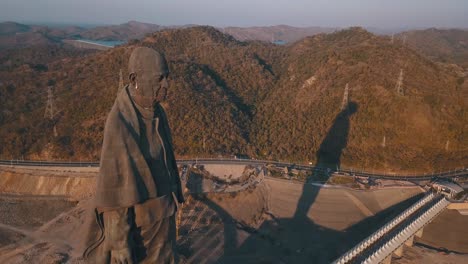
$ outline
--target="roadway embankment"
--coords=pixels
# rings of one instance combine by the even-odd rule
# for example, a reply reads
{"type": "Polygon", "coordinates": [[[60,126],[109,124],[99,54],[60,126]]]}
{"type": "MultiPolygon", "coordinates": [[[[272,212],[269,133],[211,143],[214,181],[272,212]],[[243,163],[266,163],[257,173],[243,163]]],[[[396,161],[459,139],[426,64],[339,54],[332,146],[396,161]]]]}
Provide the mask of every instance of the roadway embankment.
{"type": "Polygon", "coordinates": [[[95,184],[95,180],[98,170],[97,168],[80,168],[58,167],[20,167],[0,166],[0,194],[5,195],[42,196],[59,196],[71,200],[81,200],[92,195],[95,184]]]}

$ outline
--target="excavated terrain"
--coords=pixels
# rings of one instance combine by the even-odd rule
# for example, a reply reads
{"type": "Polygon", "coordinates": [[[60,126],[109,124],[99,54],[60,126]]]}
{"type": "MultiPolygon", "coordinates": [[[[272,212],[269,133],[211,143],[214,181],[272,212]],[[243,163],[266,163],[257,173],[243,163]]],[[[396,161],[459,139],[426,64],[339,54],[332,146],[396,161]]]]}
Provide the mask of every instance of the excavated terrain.
{"type": "MultiPolygon", "coordinates": [[[[358,190],[336,186],[325,186],[297,183],[285,180],[268,178],[255,185],[238,192],[188,195],[188,201],[179,211],[178,253],[186,263],[304,263],[312,260],[316,263],[329,263],[421,197],[422,191],[419,187],[398,187],[370,190],[358,190]]],[[[36,190],[28,189],[31,193],[19,192],[12,194],[12,190],[0,192],[0,263],[82,263],[78,250],[89,200],[94,186],[94,181],[89,179],[96,171],[64,171],[36,170],[33,177],[42,177],[42,183],[36,190]],[[73,179],[63,181],[64,185],[75,181],[75,190],[67,195],[66,188],[47,186],[47,184],[57,184],[57,177],[73,179]],[[43,193],[47,190],[55,190],[54,195],[43,193]]],[[[468,217],[447,210],[425,229],[423,237],[416,241],[434,248],[416,246],[395,263],[420,263],[421,259],[435,260],[423,263],[465,263],[466,256],[456,253],[466,253],[466,225],[468,217]],[[439,246],[455,252],[440,253],[439,246]]],[[[26,177],[23,170],[16,171],[10,170],[0,170],[0,177],[7,174],[26,177]]],[[[16,185],[10,180],[9,185],[3,185],[4,189],[16,185]]]]}

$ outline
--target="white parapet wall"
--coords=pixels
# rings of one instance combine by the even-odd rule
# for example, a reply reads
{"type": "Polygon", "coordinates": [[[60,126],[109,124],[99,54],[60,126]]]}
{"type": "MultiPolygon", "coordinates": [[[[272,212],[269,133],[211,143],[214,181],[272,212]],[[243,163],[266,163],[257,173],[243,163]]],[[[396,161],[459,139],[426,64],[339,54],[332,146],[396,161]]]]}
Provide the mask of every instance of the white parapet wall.
{"type": "Polygon", "coordinates": [[[236,179],[241,177],[246,167],[246,165],[240,164],[234,164],[230,165],[222,164],[205,164],[207,165],[203,165],[205,170],[209,172],[211,174],[217,177],[226,179],[230,177],[232,178],[230,179],[236,179]]]}
{"type": "Polygon", "coordinates": [[[378,249],[373,252],[363,263],[379,263],[383,261],[390,256],[396,251],[408,240],[419,232],[421,232],[425,225],[429,223],[441,212],[451,203],[442,196],[439,201],[429,208],[421,215],[415,219],[407,226],[378,249]]]}
{"type": "Polygon", "coordinates": [[[444,209],[451,203],[449,201],[442,197],[429,192],[426,196],[396,217],[343,255],[334,262],[340,264],[348,263],[358,256],[360,256],[380,239],[386,235],[393,229],[411,217],[416,211],[421,210],[424,206],[437,199],[437,203],[429,208],[420,216],[413,220],[411,224],[406,227],[398,234],[392,238],[386,243],[374,251],[364,262],[367,263],[379,263],[390,257],[392,253],[400,248],[404,243],[410,239],[444,209]]]}

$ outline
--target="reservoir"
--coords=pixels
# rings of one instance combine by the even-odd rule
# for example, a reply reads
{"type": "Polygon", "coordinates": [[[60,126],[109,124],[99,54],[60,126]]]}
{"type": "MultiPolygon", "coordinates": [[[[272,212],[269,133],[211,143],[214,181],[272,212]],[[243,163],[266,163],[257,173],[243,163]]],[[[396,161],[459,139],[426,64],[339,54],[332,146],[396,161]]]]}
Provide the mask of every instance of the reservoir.
{"type": "Polygon", "coordinates": [[[84,39],[75,40],[82,42],[95,44],[109,47],[113,47],[127,43],[125,41],[113,40],[109,41],[101,40],[92,40],[84,39]]]}

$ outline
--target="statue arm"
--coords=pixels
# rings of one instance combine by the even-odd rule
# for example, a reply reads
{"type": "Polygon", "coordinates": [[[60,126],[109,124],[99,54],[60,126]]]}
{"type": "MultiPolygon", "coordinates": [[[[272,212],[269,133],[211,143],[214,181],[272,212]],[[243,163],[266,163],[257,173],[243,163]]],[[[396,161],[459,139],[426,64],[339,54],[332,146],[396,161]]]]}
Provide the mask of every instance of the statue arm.
{"type": "Polygon", "coordinates": [[[180,175],[178,169],[173,148],[173,142],[170,128],[166,113],[165,113],[164,109],[160,106],[161,115],[163,124],[169,145],[170,150],[170,161],[175,175],[174,176],[176,179],[176,183],[179,187],[178,186],[178,191],[175,198],[178,203],[184,203],[185,201],[184,194],[183,196],[182,184],[180,179],[180,175]]]}

